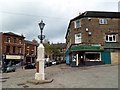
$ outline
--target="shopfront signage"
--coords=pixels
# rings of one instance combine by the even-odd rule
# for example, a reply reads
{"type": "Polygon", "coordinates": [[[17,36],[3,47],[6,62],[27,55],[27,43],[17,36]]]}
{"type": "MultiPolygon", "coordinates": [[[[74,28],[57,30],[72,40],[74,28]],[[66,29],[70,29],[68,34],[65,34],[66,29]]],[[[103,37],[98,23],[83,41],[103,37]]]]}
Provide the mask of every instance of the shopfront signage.
{"type": "Polygon", "coordinates": [[[104,49],[100,46],[75,46],[71,48],[70,51],[100,51],[104,49]]]}
{"type": "Polygon", "coordinates": [[[6,59],[24,59],[24,56],[14,55],[6,55],[6,59]]]}

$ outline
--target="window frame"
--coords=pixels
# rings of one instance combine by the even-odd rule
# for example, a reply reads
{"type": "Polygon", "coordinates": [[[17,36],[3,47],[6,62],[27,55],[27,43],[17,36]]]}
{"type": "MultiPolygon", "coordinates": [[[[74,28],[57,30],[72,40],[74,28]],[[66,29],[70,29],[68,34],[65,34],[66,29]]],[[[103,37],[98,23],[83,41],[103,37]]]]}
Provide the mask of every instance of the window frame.
{"type": "Polygon", "coordinates": [[[16,48],[17,47],[13,46],[13,51],[14,55],[16,52],[16,48]]]}
{"type": "Polygon", "coordinates": [[[18,47],[18,54],[22,54],[22,47],[18,47]]]}
{"type": "Polygon", "coordinates": [[[108,20],[106,19],[102,19],[104,18],[100,19],[99,18],[99,23],[100,25],[104,25],[108,24],[108,20]]]}
{"type": "Polygon", "coordinates": [[[80,19],[76,20],[74,22],[74,28],[80,28],[81,27],[81,23],[80,19]]]}
{"type": "Polygon", "coordinates": [[[109,34],[105,36],[105,42],[117,42],[117,38],[115,34],[109,34]],[[110,41],[110,39],[111,39],[111,40],[110,41]]]}
{"type": "Polygon", "coordinates": [[[81,33],[76,33],[75,36],[75,44],[82,43],[82,38],[81,33]],[[80,35],[79,37],[77,36],[80,35]]]}
{"type": "Polygon", "coordinates": [[[10,46],[6,46],[6,54],[9,54],[10,52],[10,46]],[[9,48],[8,49],[8,47],[9,47],[9,48]]]}
{"type": "Polygon", "coordinates": [[[22,44],[22,39],[20,37],[19,42],[19,44],[22,44]]]}
{"type": "Polygon", "coordinates": [[[11,39],[8,35],[7,40],[7,42],[10,43],[11,41],[11,39]]]}
{"type": "Polygon", "coordinates": [[[14,36],[14,42],[15,44],[17,40],[14,36]]]}

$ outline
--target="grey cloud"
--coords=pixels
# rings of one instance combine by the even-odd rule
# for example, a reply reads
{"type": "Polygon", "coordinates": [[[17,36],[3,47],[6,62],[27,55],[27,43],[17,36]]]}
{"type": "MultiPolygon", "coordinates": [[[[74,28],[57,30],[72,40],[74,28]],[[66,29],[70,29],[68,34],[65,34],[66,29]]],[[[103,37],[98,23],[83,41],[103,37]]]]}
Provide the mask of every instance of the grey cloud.
{"type": "MultiPolygon", "coordinates": [[[[83,12],[86,10],[106,10],[111,9],[116,12],[116,8],[112,8],[117,4],[115,2],[113,7],[112,5],[111,7],[111,0],[107,3],[106,3],[102,0],[95,0],[91,1],[91,4],[88,3],[88,0],[85,0],[82,2],[79,0],[75,2],[74,0],[68,1],[70,0],[20,0],[19,2],[15,1],[10,1],[8,0],[7,2],[3,1],[1,5],[2,6],[2,10],[0,11],[6,11],[6,14],[5,12],[1,15],[0,13],[0,18],[2,15],[2,31],[12,31],[16,33],[22,34],[23,33],[28,40],[36,39],[38,40],[37,36],[40,34],[40,30],[38,25],[38,21],[39,23],[41,19],[45,22],[46,25],[43,32],[45,34],[46,38],[50,40],[52,42],[64,42],[65,40],[65,35],[70,18],[71,19],[79,14],[79,12],[83,12]],[[6,6],[7,4],[7,8],[6,6]],[[109,8],[108,6],[109,4],[109,8]]],[[[117,0],[113,1],[116,2],[117,0]]]]}

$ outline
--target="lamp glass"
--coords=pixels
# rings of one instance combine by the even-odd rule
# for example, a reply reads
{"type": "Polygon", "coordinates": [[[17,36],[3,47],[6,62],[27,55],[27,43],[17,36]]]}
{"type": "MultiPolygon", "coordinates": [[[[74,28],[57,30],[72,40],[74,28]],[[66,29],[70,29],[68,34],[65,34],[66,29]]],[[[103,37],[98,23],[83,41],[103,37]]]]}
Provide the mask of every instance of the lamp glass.
{"type": "Polygon", "coordinates": [[[43,23],[42,19],[41,22],[39,24],[40,29],[43,30],[43,29],[45,25],[45,23],[43,23]]]}

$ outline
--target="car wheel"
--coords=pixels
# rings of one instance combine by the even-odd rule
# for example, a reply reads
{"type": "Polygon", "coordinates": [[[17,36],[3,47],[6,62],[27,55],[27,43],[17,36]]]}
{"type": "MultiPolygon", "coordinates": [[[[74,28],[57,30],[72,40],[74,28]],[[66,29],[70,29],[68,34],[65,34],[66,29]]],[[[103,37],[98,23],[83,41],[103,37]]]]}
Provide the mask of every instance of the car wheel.
{"type": "Polygon", "coordinates": [[[15,70],[12,71],[15,72],[15,70]]]}

